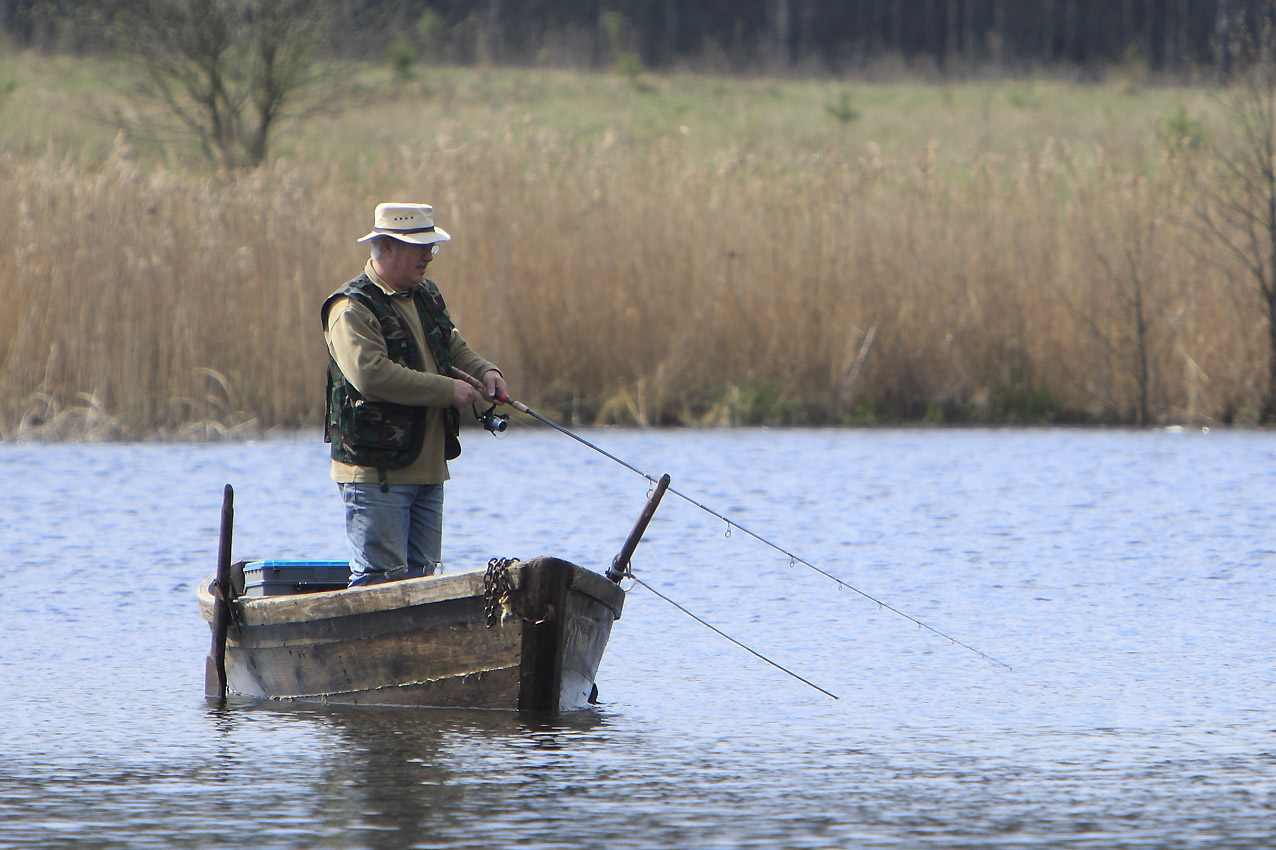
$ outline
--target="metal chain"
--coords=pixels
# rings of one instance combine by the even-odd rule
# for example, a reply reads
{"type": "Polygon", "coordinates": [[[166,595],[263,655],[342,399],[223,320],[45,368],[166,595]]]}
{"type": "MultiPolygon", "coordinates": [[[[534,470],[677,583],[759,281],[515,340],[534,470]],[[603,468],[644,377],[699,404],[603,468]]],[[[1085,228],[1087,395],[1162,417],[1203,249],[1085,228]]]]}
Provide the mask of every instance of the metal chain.
{"type": "Polygon", "coordinates": [[[484,589],[484,607],[486,627],[490,628],[497,623],[503,604],[510,601],[513,588],[508,567],[520,562],[518,558],[491,558],[489,562],[483,579],[484,589]]]}

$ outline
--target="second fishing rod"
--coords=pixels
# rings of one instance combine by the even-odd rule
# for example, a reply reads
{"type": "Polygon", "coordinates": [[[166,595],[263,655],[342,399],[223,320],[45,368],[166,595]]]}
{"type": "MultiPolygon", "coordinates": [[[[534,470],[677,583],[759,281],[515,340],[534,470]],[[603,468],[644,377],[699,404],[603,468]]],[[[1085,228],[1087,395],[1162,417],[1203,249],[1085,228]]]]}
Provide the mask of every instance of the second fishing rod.
{"type": "MultiPolygon", "coordinates": [[[[766,538],[743,526],[669,485],[667,491],[723,522],[730,528],[734,528],[783,555],[793,564],[800,564],[831,580],[840,586],[905,619],[923,629],[971,652],[992,663],[1013,670],[1009,664],[991,656],[956,638],[919,620],[878,598],[854,586],[766,538]]],[[[501,395],[495,401],[505,404],[565,435],[649,481],[653,485],[658,484],[658,479],[566,428],[545,417],[507,395],[501,395]]],[[[478,414],[486,429],[495,433],[504,430],[504,420],[494,416],[493,410],[478,414]],[[500,425],[489,424],[495,419],[500,425]]],[[[481,391],[485,390],[482,382],[452,366],[453,376],[466,381],[481,391]]]]}

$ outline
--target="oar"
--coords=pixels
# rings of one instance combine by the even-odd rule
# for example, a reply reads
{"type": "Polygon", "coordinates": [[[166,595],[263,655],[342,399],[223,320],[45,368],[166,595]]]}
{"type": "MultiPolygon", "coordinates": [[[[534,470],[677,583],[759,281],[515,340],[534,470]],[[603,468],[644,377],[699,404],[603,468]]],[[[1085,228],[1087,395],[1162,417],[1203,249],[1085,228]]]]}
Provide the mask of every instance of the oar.
{"type": "Polygon", "coordinates": [[[212,586],[214,600],[212,630],[212,645],[206,663],[205,694],[207,698],[216,698],[224,701],[227,695],[227,679],[225,660],[227,632],[230,619],[230,560],[233,519],[233,489],[228,483],[225,487],[222,508],[217,570],[216,578],[212,586]]]}

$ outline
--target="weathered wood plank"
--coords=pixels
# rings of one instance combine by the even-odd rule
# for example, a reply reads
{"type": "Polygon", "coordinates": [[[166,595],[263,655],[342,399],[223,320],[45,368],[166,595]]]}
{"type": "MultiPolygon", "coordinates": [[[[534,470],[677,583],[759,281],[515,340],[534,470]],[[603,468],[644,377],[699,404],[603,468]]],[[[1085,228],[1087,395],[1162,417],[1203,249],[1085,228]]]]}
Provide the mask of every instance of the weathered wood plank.
{"type": "Polygon", "coordinates": [[[374,638],[378,636],[452,628],[460,625],[482,621],[484,616],[482,596],[457,599],[447,599],[439,602],[309,621],[250,626],[231,634],[232,643],[246,649],[288,646],[374,638]]]}
{"type": "Polygon", "coordinates": [[[545,711],[557,708],[561,681],[561,658],[558,653],[561,641],[564,600],[573,565],[554,559],[542,559],[537,570],[530,571],[524,576],[525,586],[522,596],[526,615],[542,621],[528,630],[523,645],[522,662],[523,674],[520,686],[519,705],[529,710],[545,711]]]}
{"type": "MultiPolygon", "coordinates": [[[[521,621],[510,621],[489,630],[481,624],[470,624],[445,631],[414,632],[308,645],[257,647],[241,656],[251,659],[251,669],[255,679],[269,695],[289,696],[375,688],[385,684],[401,684],[490,669],[519,666],[524,625],[521,621]]],[[[232,655],[237,658],[242,655],[232,649],[232,655]]]]}
{"type": "MultiPolygon", "coordinates": [[[[243,623],[251,626],[288,623],[300,623],[381,611],[400,607],[429,604],[450,599],[481,597],[483,589],[483,572],[475,572],[407,580],[349,590],[338,590],[291,596],[264,597],[244,606],[243,623]]],[[[518,577],[516,572],[512,578],[517,589],[518,577]]]]}
{"type": "MultiPolygon", "coordinates": [[[[562,560],[543,558],[511,567],[516,615],[486,628],[481,572],[407,581],[365,589],[237,601],[238,623],[230,629],[226,648],[230,689],[244,695],[367,704],[452,706],[549,710],[581,707],[588,698],[614,619],[619,616],[624,594],[615,584],[562,560]]],[[[213,602],[206,583],[199,591],[201,612],[213,602]]]]}
{"type": "Polygon", "coordinates": [[[500,670],[485,671],[431,681],[348,694],[333,694],[321,701],[329,703],[404,706],[426,706],[518,710],[518,670],[512,667],[500,670]]]}

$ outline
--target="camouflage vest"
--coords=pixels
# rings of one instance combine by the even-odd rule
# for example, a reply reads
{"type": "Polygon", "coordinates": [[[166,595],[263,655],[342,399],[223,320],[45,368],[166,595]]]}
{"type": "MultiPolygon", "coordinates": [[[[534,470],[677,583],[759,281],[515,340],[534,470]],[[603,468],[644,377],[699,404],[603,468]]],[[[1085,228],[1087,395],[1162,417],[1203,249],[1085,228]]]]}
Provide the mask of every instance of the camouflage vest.
{"type": "MultiPolygon", "coordinates": [[[[427,408],[366,400],[346,379],[330,354],[327,373],[325,442],[331,443],[331,458],[343,463],[377,468],[383,489],[386,469],[407,466],[417,459],[423,446],[427,408]]],[[[328,311],[337,297],[348,297],[368,308],[379,323],[389,358],[398,364],[420,371],[425,369],[424,360],[387,294],[364,273],[326,298],[322,310],[322,320],[326,331],[328,311]]],[[[449,344],[454,327],[437,287],[428,279],[412,291],[412,299],[418,311],[427,344],[440,374],[447,374],[451,364],[449,344]]],[[[450,460],[460,453],[456,433],[459,428],[459,414],[452,408],[445,409],[446,458],[450,460]]]]}

